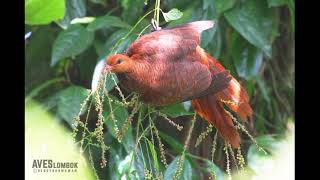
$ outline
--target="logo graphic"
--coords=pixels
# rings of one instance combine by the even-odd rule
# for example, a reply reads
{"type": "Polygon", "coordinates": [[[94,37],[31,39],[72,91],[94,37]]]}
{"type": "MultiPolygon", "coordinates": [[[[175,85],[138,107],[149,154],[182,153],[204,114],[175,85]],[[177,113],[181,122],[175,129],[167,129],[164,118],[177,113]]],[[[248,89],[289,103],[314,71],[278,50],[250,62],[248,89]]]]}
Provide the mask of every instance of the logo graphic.
{"type": "Polygon", "coordinates": [[[53,160],[49,159],[35,159],[34,161],[33,159],[32,168],[34,173],[51,172],[57,173],[64,172],[77,172],[78,164],[78,162],[54,162],[53,160]]]}

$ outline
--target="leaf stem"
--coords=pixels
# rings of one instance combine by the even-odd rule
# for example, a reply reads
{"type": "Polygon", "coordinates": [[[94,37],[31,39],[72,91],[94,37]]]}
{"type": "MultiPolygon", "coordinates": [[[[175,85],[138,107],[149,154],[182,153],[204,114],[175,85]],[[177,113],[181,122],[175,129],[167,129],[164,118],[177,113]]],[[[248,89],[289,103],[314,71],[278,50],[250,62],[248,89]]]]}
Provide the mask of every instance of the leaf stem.
{"type": "Polygon", "coordinates": [[[123,38],[119,39],[113,47],[111,51],[111,55],[112,54],[117,52],[114,52],[114,49],[120,45],[118,44],[121,44],[123,40],[124,40],[129,37],[129,36],[133,31],[141,22],[143,19],[154,11],[156,10],[154,9],[152,10],[147,13],[142,17],[139,19],[139,20],[130,30],[123,38]]]}

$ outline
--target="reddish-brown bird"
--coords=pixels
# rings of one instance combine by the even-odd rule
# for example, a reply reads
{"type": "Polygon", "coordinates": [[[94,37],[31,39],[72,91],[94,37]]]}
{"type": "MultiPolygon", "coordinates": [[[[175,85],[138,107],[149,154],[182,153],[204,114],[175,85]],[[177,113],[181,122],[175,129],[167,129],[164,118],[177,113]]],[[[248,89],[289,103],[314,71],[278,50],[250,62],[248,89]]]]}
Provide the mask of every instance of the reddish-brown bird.
{"type": "Polygon", "coordinates": [[[161,106],[184,101],[191,100],[196,112],[202,117],[217,128],[223,138],[227,141],[234,147],[240,147],[240,137],[229,114],[225,112],[224,105],[225,105],[239,116],[242,121],[246,122],[247,118],[252,119],[252,110],[249,104],[249,99],[245,90],[236,79],[231,76],[219,62],[203,50],[200,46],[200,36],[201,32],[213,27],[213,21],[198,21],[171,28],[163,29],[144,35],[131,44],[126,53],[113,55],[108,57],[106,69],[116,73],[120,81],[121,86],[128,90],[139,93],[143,102],[156,106],[161,106]]]}

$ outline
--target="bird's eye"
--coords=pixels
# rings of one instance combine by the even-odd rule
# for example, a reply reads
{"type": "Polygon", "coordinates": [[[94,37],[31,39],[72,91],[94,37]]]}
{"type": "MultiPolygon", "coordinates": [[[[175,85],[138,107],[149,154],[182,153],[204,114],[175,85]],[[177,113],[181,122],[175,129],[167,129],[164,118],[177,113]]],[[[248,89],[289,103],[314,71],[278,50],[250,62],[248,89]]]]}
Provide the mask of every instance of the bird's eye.
{"type": "Polygon", "coordinates": [[[119,59],[116,64],[120,64],[124,61],[122,59],[119,59]]]}

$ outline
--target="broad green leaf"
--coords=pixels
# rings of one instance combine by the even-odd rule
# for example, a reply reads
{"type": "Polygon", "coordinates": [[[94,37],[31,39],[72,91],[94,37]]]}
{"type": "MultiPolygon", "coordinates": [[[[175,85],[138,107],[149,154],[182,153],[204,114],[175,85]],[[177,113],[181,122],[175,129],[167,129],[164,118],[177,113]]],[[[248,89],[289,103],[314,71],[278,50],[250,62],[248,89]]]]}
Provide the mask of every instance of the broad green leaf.
{"type": "Polygon", "coordinates": [[[267,7],[267,5],[265,1],[247,0],[240,5],[235,7],[229,11],[224,14],[226,18],[233,28],[237,30],[244,38],[257,47],[262,49],[265,54],[270,58],[272,53],[271,43],[274,39],[275,31],[275,23],[273,20],[275,14],[273,10],[267,7]]]}
{"type": "Polygon", "coordinates": [[[25,48],[25,73],[26,71],[25,80],[25,93],[28,94],[30,90],[41,84],[45,83],[49,79],[51,79],[55,71],[50,66],[50,57],[52,45],[57,35],[56,31],[48,26],[40,26],[36,31],[32,33],[32,37],[28,41],[28,43],[25,48]]]}
{"type": "Polygon", "coordinates": [[[64,58],[73,56],[77,55],[87,49],[91,44],[94,38],[94,34],[93,33],[88,31],[82,26],[78,24],[70,26],[67,30],[62,31],[58,36],[53,45],[53,49],[52,53],[51,64],[52,66],[56,64],[58,61],[64,58]]]}
{"type": "Polygon", "coordinates": [[[290,12],[290,18],[291,30],[294,34],[295,30],[295,4],[294,0],[288,0],[288,5],[290,12]]]}
{"type": "Polygon", "coordinates": [[[186,111],[182,103],[177,103],[179,104],[174,104],[166,106],[160,109],[161,112],[167,115],[172,118],[175,118],[180,116],[193,115],[193,113],[191,112],[186,111]]]}
{"type": "Polygon", "coordinates": [[[219,24],[216,11],[213,7],[210,6],[207,10],[204,11],[203,19],[209,20],[213,20],[215,24],[214,23],[214,27],[204,31],[201,34],[201,47],[206,48],[210,42],[214,41],[213,37],[214,37],[218,29],[219,24]]]}
{"type": "Polygon", "coordinates": [[[247,80],[254,77],[258,75],[263,59],[263,51],[255,47],[249,43],[239,35],[237,34],[239,33],[234,33],[231,50],[230,50],[235,66],[236,69],[239,76],[244,78],[247,80]]]}
{"type": "MultiPolygon", "coordinates": [[[[172,180],[178,168],[178,164],[177,163],[181,156],[177,156],[169,165],[166,170],[164,174],[164,179],[168,180],[172,180]]],[[[184,159],[183,165],[181,166],[182,168],[182,172],[178,180],[191,180],[192,178],[192,170],[190,162],[189,163],[188,159],[184,159]]]]}
{"type": "Polygon", "coordinates": [[[221,180],[226,178],[227,176],[218,166],[211,161],[207,160],[205,160],[206,168],[206,172],[207,172],[213,175],[214,174],[218,180],[221,180]]]}
{"type": "MultiPolygon", "coordinates": [[[[116,142],[118,141],[113,138],[112,138],[110,133],[109,132],[104,135],[105,142],[110,148],[107,153],[109,157],[108,160],[108,164],[106,168],[108,168],[108,174],[103,171],[99,178],[104,179],[116,180],[121,179],[122,172],[128,168],[127,163],[130,158],[130,153],[128,153],[124,152],[124,149],[122,145],[116,142]]],[[[101,152],[96,152],[97,160],[96,158],[97,169],[101,170],[100,166],[101,158],[101,152]]]]}
{"type": "Polygon", "coordinates": [[[171,27],[178,26],[176,25],[187,23],[193,16],[194,10],[193,8],[189,8],[183,11],[183,16],[179,19],[175,21],[172,21],[168,23],[167,27],[171,27]]]}
{"type": "Polygon", "coordinates": [[[122,14],[121,16],[124,21],[130,23],[128,24],[133,24],[137,22],[137,20],[143,16],[144,10],[144,0],[119,0],[123,9],[122,14]]]}
{"type": "Polygon", "coordinates": [[[65,14],[64,18],[60,21],[56,22],[65,29],[68,28],[71,23],[72,20],[76,18],[81,18],[86,16],[86,7],[85,0],[65,0],[66,7],[65,14]]]}
{"type": "Polygon", "coordinates": [[[145,179],[144,172],[144,168],[150,166],[146,166],[145,162],[143,161],[148,158],[145,157],[147,156],[146,153],[143,152],[139,146],[138,147],[137,154],[135,154],[134,165],[134,166],[136,170],[134,173],[135,175],[139,177],[139,178],[136,179],[143,180],[145,179]]]}
{"type": "Polygon", "coordinates": [[[275,135],[264,135],[256,137],[256,140],[259,145],[263,148],[271,152],[271,153],[277,151],[275,150],[279,150],[280,146],[279,148],[279,143],[280,141],[275,138],[275,135]]]}
{"type": "Polygon", "coordinates": [[[188,111],[189,111],[192,105],[190,100],[188,101],[186,101],[182,103],[185,110],[188,111]]]}
{"type": "MultiPolygon", "coordinates": [[[[93,41],[93,45],[96,51],[96,54],[99,56],[97,57],[101,57],[105,54],[104,50],[105,52],[104,47],[104,41],[99,38],[95,38],[94,43],[93,41]]],[[[100,58],[99,60],[101,60],[100,58]]]]}
{"type": "MultiPolygon", "coordinates": [[[[125,176],[127,175],[125,174],[129,174],[132,169],[132,168],[130,169],[131,161],[133,161],[133,151],[131,151],[131,153],[126,156],[124,160],[120,161],[119,165],[118,166],[118,170],[122,177],[125,176]]],[[[131,166],[131,168],[132,167],[134,166],[131,166]]]]}
{"type": "Polygon", "coordinates": [[[203,0],[203,2],[202,9],[205,10],[212,6],[213,5],[212,0],[203,0]]]}
{"type": "Polygon", "coordinates": [[[129,25],[121,20],[120,18],[113,16],[101,16],[103,17],[99,17],[92,22],[88,25],[87,30],[92,31],[94,31],[103,28],[113,27],[126,28],[130,28],[130,25],[129,25]]]}
{"type": "Polygon", "coordinates": [[[137,37],[137,35],[135,34],[131,34],[128,38],[124,39],[116,48],[115,46],[117,42],[122,38],[124,38],[129,31],[130,30],[125,29],[121,29],[119,30],[114,32],[107,40],[104,46],[104,55],[101,57],[105,58],[112,50],[115,47],[114,52],[121,53],[126,50],[129,46],[137,37]]]}
{"type": "MultiPolygon", "coordinates": [[[[183,145],[174,138],[160,131],[159,130],[159,134],[162,140],[167,143],[169,144],[171,150],[172,149],[176,154],[180,154],[182,153],[184,148],[183,145]]],[[[199,165],[193,161],[192,156],[188,156],[190,155],[187,153],[186,154],[186,159],[189,160],[190,165],[191,163],[192,168],[199,168],[199,165]]],[[[168,146],[167,148],[169,148],[168,146]]]]}
{"type": "Polygon", "coordinates": [[[215,0],[215,6],[216,10],[219,15],[226,11],[230,9],[235,5],[236,1],[237,0],[215,0]]]}
{"type": "MultiPolygon", "coordinates": [[[[215,58],[219,60],[221,53],[223,40],[222,39],[221,28],[218,21],[217,20],[215,27],[213,29],[214,33],[212,39],[210,40],[209,41],[207,45],[204,49],[211,55],[215,58]]],[[[204,43],[209,40],[205,40],[204,43]]],[[[211,28],[210,31],[212,31],[211,28]]],[[[230,68],[228,67],[227,67],[225,68],[230,68]]],[[[201,43],[202,45],[202,42],[201,43]]]]}
{"type": "Polygon", "coordinates": [[[279,152],[284,144],[280,141],[269,135],[265,135],[256,138],[257,142],[261,147],[269,152],[270,153],[266,154],[262,151],[258,149],[256,145],[251,145],[248,151],[247,157],[248,165],[251,168],[257,173],[261,172],[267,169],[268,169],[274,165],[274,160],[273,155],[274,155],[279,152]]]}
{"type": "Polygon", "coordinates": [[[262,93],[262,97],[269,103],[270,103],[270,97],[267,86],[266,87],[265,81],[264,81],[258,76],[255,77],[255,78],[257,82],[257,84],[259,88],[262,93]]]}
{"type": "Polygon", "coordinates": [[[62,118],[72,126],[73,122],[74,124],[74,119],[78,113],[79,113],[82,102],[85,100],[89,93],[88,90],[79,86],[71,86],[59,92],[58,93],[57,111],[57,115],[62,118]]]}
{"type": "Polygon", "coordinates": [[[271,7],[275,7],[285,5],[287,4],[289,0],[268,0],[268,6],[271,7]]]}
{"type": "Polygon", "coordinates": [[[255,173],[251,179],[264,179],[266,176],[269,179],[294,179],[294,170],[295,172],[294,163],[294,135],[288,133],[288,136],[283,139],[275,139],[271,137],[263,136],[259,139],[257,138],[258,144],[261,139],[270,147],[265,147],[272,153],[266,155],[260,151],[253,145],[250,146],[247,157],[248,161],[248,165],[255,173]]]}
{"type": "Polygon", "coordinates": [[[183,150],[183,145],[178,142],[177,140],[166,134],[160,131],[159,130],[159,134],[164,141],[165,141],[170,145],[174,152],[179,153],[181,153],[183,150]]]}
{"type": "Polygon", "coordinates": [[[108,5],[107,4],[107,0],[88,0],[91,2],[96,4],[100,4],[104,6],[108,5]]]}
{"type": "Polygon", "coordinates": [[[187,5],[189,8],[190,6],[195,7],[196,7],[201,4],[199,2],[201,1],[187,0],[165,0],[160,2],[162,3],[160,4],[164,4],[168,9],[171,9],[179,7],[181,9],[186,9],[187,5]],[[196,2],[196,4],[193,4],[194,3],[196,2]],[[191,5],[192,3],[193,5],[191,5]]]}
{"type": "Polygon", "coordinates": [[[183,16],[183,13],[177,9],[175,8],[173,9],[172,9],[168,12],[166,13],[162,12],[164,18],[166,22],[167,22],[179,19],[183,16]]]}
{"type": "Polygon", "coordinates": [[[194,21],[198,21],[202,19],[203,17],[203,10],[200,6],[199,8],[199,3],[202,1],[195,1],[191,3],[190,3],[186,9],[182,12],[183,14],[184,15],[180,18],[174,21],[171,21],[169,22],[167,27],[172,27],[186,23],[194,21]]]}
{"type": "MultiPolygon", "coordinates": [[[[94,72],[95,64],[96,66],[96,61],[93,60],[98,58],[95,50],[93,46],[90,46],[89,48],[82,53],[78,55],[77,54],[76,61],[72,62],[73,67],[74,66],[78,66],[79,73],[76,78],[82,82],[84,86],[89,87],[92,80],[92,76],[94,72]]],[[[69,63],[71,63],[71,61],[66,61],[69,63]]],[[[69,68],[71,66],[70,64],[69,68]]]]}
{"type": "Polygon", "coordinates": [[[71,21],[70,24],[86,24],[90,23],[96,19],[95,17],[85,17],[81,18],[76,18],[71,21]]]}
{"type": "Polygon", "coordinates": [[[106,79],[105,86],[106,90],[108,91],[112,90],[119,81],[116,75],[114,74],[109,74],[106,79]]]}
{"type": "Polygon", "coordinates": [[[158,157],[157,153],[153,144],[150,140],[146,139],[146,140],[148,143],[149,149],[151,153],[153,161],[153,163],[157,172],[161,171],[160,170],[159,166],[158,157]]]}
{"type": "Polygon", "coordinates": [[[25,23],[27,24],[34,25],[47,24],[55,20],[62,19],[65,13],[65,4],[64,0],[26,0],[25,3],[25,23]]]}

